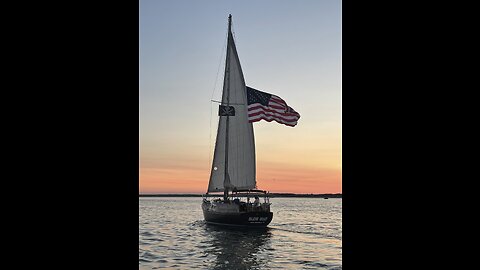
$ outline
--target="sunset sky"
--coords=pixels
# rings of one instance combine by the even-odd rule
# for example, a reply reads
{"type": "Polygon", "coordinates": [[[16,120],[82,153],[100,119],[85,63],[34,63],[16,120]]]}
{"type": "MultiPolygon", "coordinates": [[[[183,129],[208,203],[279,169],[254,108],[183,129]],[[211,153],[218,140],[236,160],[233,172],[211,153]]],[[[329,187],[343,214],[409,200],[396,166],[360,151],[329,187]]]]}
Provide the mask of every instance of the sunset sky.
{"type": "Polygon", "coordinates": [[[140,0],[140,162],[140,193],[205,193],[208,185],[218,120],[218,105],[210,100],[221,100],[228,20],[228,14],[232,14],[232,27],[246,85],[281,97],[301,115],[298,125],[292,128],[273,122],[260,121],[254,124],[258,188],[274,192],[315,193],[342,193],[341,114],[341,0],[272,0],[248,1],[140,0]]]}

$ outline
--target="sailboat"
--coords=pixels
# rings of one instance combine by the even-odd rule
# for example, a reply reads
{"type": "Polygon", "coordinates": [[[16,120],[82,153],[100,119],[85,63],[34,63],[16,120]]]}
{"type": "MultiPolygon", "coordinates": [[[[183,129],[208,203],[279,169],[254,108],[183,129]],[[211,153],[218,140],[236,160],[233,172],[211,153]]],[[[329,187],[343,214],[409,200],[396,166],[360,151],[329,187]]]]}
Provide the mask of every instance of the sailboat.
{"type": "Polygon", "coordinates": [[[265,227],[272,221],[273,215],[270,209],[269,192],[257,189],[256,178],[255,143],[252,123],[261,120],[278,122],[290,126],[295,126],[300,116],[297,112],[290,107],[280,97],[251,88],[246,86],[231,29],[232,18],[231,13],[228,18],[228,36],[224,80],[221,104],[219,108],[219,119],[214,154],[207,193],[203,195],[202,209],[206,223],[212,224],[257,227],[265,227]]]}

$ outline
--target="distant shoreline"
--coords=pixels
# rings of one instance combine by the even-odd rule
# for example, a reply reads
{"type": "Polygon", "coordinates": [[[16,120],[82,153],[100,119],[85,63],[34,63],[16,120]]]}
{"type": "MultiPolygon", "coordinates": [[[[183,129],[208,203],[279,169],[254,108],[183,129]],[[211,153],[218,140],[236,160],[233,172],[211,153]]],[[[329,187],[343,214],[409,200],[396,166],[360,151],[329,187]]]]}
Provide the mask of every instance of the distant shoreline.
{"type": "MultiPolygon", "coordinates": [[[[307,198],[342,198],[342,194],[341,193],[333,194],[305,194],[283,193],[268,193],[268,196],[273,198],[278,197],[286,197],[307,198]]],[[[203,195],[201,194],[139,194],[139,197],[200,197],[203,195]]]]}

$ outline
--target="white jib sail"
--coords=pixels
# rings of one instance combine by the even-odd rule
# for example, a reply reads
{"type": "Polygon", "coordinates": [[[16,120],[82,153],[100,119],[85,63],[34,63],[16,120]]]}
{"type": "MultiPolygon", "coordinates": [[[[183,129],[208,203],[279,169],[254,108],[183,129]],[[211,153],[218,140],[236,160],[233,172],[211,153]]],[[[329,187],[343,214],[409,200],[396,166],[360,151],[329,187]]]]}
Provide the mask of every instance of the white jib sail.
{"type": "MultiPolygon", "coordinates": [[[[227,186],[229,190],[251,189],[256,188],[255,155],[254,137],[252,123],[248,123],[247,114],[246,86],[243,76],[241,67],[234,42],[231,32],[229,31],[228,36],[226,73],[225,74],[222,98],[222,105],[227,105],[227,91],[229,91],[229,105],[235,107],[235,116],[229,116],[228,147],[228,167],[227,186]],[[228,177],[230,181],[228,185],[228,177]]],[[[226,134],[226,116],[220,116],[213,161],[209,184],[207,192],[224,191],[225,170],[226,134]]]]}

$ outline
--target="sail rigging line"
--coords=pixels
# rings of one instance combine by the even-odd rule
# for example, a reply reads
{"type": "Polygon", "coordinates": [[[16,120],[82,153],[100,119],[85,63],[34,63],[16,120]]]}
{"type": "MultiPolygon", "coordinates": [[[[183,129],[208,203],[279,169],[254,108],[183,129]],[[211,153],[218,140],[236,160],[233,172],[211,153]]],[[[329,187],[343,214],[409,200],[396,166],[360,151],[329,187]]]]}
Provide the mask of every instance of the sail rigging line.
{"type": "Polygon", "coordinates": [[[237,44],[236,34],[235,33],[235,28],[233,24],[233,21],[231,24],[231,29],[232,37],[234,41],[235,44],[237,44]]]}
{"type": "Polygon", "coordinates": [[[217,81],[218,83],[218,78],[220,67],[223,61],[222,61],[224,53],[226,49],[228,40],[228,32],[227,35],[225,39],[224,38],[224,43],[222,48],[222,52],[220,56],[219,63],[217,70],[216,78],[215,81],[211,97],[212,100],[216,89],[217,81]]]}
{"type": "MultiPolygon", "coordinates": [[[[218,66],[215,80],[213,90],[212,89],[211,101],[213,101],[213,96],[214,96],[218,79],[219,72],[221,65],[224,61],[222,61],[224,53],[226,49],[228,40],[228,31],[224,39],[224,43],[222,47],[222,51],[220,57],[218,66]]],[[[211,169],[213,161],[212,156],[212,117],[212,105],[210,102],[210,114],[209,143],[209,147],[208,152],[209,150],[209,155],[208,164],[211,169]]]]}
{"type": "Polygon", "coordinates": [[[212,139],[212,110],[212,103],[210,103],[210,125],[209,132],[210,130],[209,139],[209,157],[208,162],[210,169],[212,165],[212,163],[213,161],[211,157],[212,153],[212,142],[211,137],[212,139]]]}
{"type": "MultiPolygon", "coordinates": [[[[211,102],[219,103],[223,105],[227,103],[225,103],[221,102],[223,101],[211,100],[211,102]]],[[[245,105],[245,103],[228,103],[231,105],[245,105]]]]}

